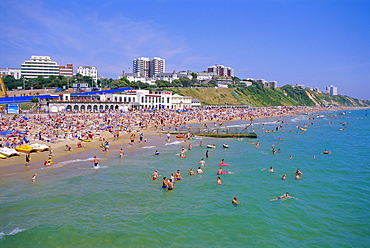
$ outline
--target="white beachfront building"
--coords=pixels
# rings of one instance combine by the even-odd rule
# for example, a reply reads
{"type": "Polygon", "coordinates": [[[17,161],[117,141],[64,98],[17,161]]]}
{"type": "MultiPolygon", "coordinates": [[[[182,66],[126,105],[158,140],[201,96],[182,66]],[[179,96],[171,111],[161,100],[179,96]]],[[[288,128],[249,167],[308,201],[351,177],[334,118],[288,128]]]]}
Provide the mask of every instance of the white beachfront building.
{"type": "Polygon", "coordinates": [[[50,99],[49,101],[42,104],[42,110],[46,111],[55,112],[71,111],[94,112],[110,110],[120,110],[125,111],[132,108],[141,109],[158,109],[162,108],[178,110],[186,109],[200,106],[200,102],[190,97],[182,96],[175,94],[169,91],[160,90],[156,91],[146,90],[125,90],[124,92],[117,94],[118,93],[108,94],[83,95],[73,94],[62,94],[56,99],[50,99]]]}

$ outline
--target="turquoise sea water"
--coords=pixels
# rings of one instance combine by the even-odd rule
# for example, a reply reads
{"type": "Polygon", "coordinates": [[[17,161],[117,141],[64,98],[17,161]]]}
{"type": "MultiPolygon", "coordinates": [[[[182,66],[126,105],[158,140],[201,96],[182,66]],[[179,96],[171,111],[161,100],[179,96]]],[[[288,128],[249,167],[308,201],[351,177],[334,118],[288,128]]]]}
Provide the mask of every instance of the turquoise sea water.
{"type": "MultiPolygon", "coordinates": [[[[366,117],[365,110],[355,110],[342,115],[337,112],[326,112],[282,118],[284,131],[265,133],[279,125],[278,119],[256,120],[253,125],[259,139],[249,140],[198,138],[190,141],[194,148],[186,152],[187,158],[179,158],[180,147],[189,145],[172,138],[170,143],[166,143],[165,136],[149,138],[147,144],[135,144],[136,150],[124,140],[114,143],[107,155],[99,150],[65,157],[52,167],[40,169],[31,169],[25,172],[0,176],[0,247],[309,247],[368,247],[370,243],[369,209],[370,175],[369,171],[370,159],[370,116],[366,117]],[[149,176],[157,169],[160,175],[168,177],[180,169],[184,180],[175,183],[175,188],[172,192],[161,188],[161,177],[154,181],[149,176]],[[218,164],[222,158],[230,165],[222,168],[235,173],[221,176],[223,185],[216,185],[218,164]],[[190,168],[197,169],[200,158],[205,158],[207,165],[203,168],[204,174],[191,176],[187,174],[190,168]],[[216,149],[208,149],[211,155],[207,160],[204,155],[208,148],[199,146],[200,139],[206,144],[216,144],[216,149]],[[101,169],[93,170],[90,160],[96,154],[101,160],[101,169]],[[287,192],[300,199],[269,201],[287,192]],[[300,180],[294,180],[294,174],[298,167],[304,174],[300,180]],[[118,156],[118,151],[122,146],[127,154],[122,160],[118,156]],[[272,143],[282,151],[273,156],[271,149],[272,143]],[[29,181],[34,173],[38,174],[37,183],[33,184],[29,181]],[[235,195],[241,203],[235,206],[230,203],[235,195]],[[300,131],[295,127],[308,124],[306,132],[300,131]],[[251,144],[260,140],[259,149],[251,144]],[[270,166],[274,167],[275,173],[267,172],[270,166]],[[321,154],[325,149],[332,152],[327,155],[321,154]],[[160,150],[160,156],[153,155],[155,150],[160,150]],[[288,178],[284,181],[280,176],[285,173],[288,178]],[[223,143],[229,144],[230,148],[222,148],[223,143]],[[344,126],[339,122],[345,122],[349,124],[344,126]]],[[[237,121],[226,124],[232,126],[246,124],[237,121]]]]}

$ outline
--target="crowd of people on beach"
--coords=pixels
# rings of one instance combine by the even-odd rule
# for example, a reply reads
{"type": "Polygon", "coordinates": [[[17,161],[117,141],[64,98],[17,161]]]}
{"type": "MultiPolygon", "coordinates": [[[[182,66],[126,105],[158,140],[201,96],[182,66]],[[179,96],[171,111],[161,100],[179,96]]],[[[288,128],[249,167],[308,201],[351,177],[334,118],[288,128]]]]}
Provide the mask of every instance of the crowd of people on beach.
{"type": "MultiPolygon", "coordinates": [[[[43,142],[51,145],[65,141],[76,142],[76,148],[83,148],[83,141],[90,141],[99,139],[105,151],[109,151],[109,142],[103,137],[99,135],[104,132],[109,132],[115,141],[119,139],[119,135],[123,133],[131,133],[130,142],[134,146],[137,132],[141,132],[139,138],[141,142],[145,142],[143,135],[142,130],[162,131],[166,129],[169,131],[179,130],[179,128],[189,123],[205,123],[209,122],[222,123],[226,121],[239,120],[252,120],[254,118],[296,114],[302,111],[307,111],[312,110],[305,107],[297,107],[291,108],[285,107],[241,108],[227,107],[229,108],[209,107],[208,108],[190,109],[184,111],[180,111],[169,109],[160,109],[156,110],[148,109],[133,109],[126,112],[115,110],[102,111],[98,113],[86,112],[68,112],[48,114],[22,114],[8,115],[0,114],[0,132],[3,131],[11,132],[6,135],[0,137],[0,148],[5,147],[14,148],[32,142],[43,142]]],[[[65,144],[65,151],[72,152],[74,148],[69,144],[65,144]]],[[[26,166],[30,166],[30,159],[26,158],[26,166]]]]}
{"type": "Polygon", "coordinates": [[[116,110],[98,113],[82,112],[67,112],[51,114],[29,114],[7,115],[0,115],[0,131],[11,131],[13,134],[0,139],[0,146],[12,147],[25,143],[24,136],[28,136],[35,140],[53,143],[66,139],[70,140],[81,139],[91,140],[102,131],[110,131],[115,140],[120,132],[134,133],[137,128],[145,129],[150,128],[156,131],[164,130],[166,126],[170,130],[177,130],[180,126],[185,125],[189,122],[212,122],[223,123],[224,121],[243,120],[247,120],[254,118],[288,115],[293,115],[303,111],[312,111],[312,108],[302,107],[286,108],[288,107],[240,108],[216,108],[190,109],[186,111],[179,111],[168,109],[162,109],[156,110],[146,109],[134,110],[125,112],[116,110]]]}
{"type": "MultiPolygon", "coordinates": [[[[105,152],[109,151],[109,141],[100,135],[101,132],[109,132],[114,141],[118,140],[121,133],[130,133],[129,144],[135,145],[136,134],[138,134],[140,143],[147,141],[144,137],[143,130],[163,131],[168,130],[166,137],[169,143],[171,136],[170,131],[178,131],[180,126],[185,126],[189,123],[214,123],[215,126],[220,125],[227,121],[240,120],[249,120],[252,122],[254,118],[293,115],[303,112],[325,110],[321,108],[295,107],[293,108],[286,107],[240,108],[230,108],[214,108],[192,109],[184,111],[179,111],[167,109],[161,109],[157,110],[145,109],[133,110],[126,112],[115,110],[97,113],[92,113],[70,112],[50,114],[30,114],[8,115],[0,115],[0,131],[11,131],[11,135],[0,138],[0,147],[15,147],[30,142],[30,140],[43,142],[51,144],[57,143],[64,140],[77,141],[76,148],[82,148],[82,140],[87,141],[99,139],[101,146],[105,152]]],[[[174,174],[173,172],[168,180],[163,180],[163,186],[169,190],[174,190],[174,182],[183,179],[179,170],[174,174]]],[[[199,163],[200,165],[196,171],[189,169],[189,175],[192,175],[204,173],[201,167],[207,165],[203,158],[199,163]]],[[[225,174],[221,167],[217,171],[216,184],[221,185],[222,183],[220,175],[225,174]]],[[[31,159],[30,153],[25,154],[26,166],[29,166],[31,159]]],[[[274,129],[271,132],[283,131],[283,122],[274,129]]],[[[295,174],[295,179],[299,179],[303,174],[298,168],[295,174]]],[[[50,146],[51,152],[49,156],[47,166],[52,165],[52,150],[50,146]]],[[[157,171],[150,176],[155,180],[160,176],[157,171]]],[[[276,149],[273,143],[271,150],[275,154],[282,150],[276,149]]],[[[185,158],[185,149],[183,146],[179,156],[185,158]]],[[[72,147],[67,144],[64,151],[71,152],[72,147]]],[[[251,144],[259,148],[260,140],[255,143],[251,141],[251,144]]],[[[99,161],[95,156],[93,160],[95,166],[99,164],[99,161]]],[[[208,149],[205,154],[205,159],[210,157],[208,149]]],[[[125,154],[121,148],[119,156],[121,157],[125,154]]],[[[32,178],[32,182],[36,182],[36,173],[32,178]]],[[[184,141],[188,140],[192,136],[185,136],[184,141]]],[[[188,151],[192,149],[192,145],[189,143],[188,151]]],[[[191,132],[191,127],[187,125],[189,133],[191,132]]],[[[275,172],[271,166],[269,172],[275,172]]],[[[286,180],[286,173],[281,178],[286,180]]],[[[224,165],[224,159],[219,163],[224,165]]],[[[201,140],[199,146],[204,145],[201,140]]],[[[154,155],[159,154],[158,149],[154,155]]],[[[324,154],[330,153],[325,150],[324,154]]],[[[290,160],[294,157],[290,156],[290,160]]]]}

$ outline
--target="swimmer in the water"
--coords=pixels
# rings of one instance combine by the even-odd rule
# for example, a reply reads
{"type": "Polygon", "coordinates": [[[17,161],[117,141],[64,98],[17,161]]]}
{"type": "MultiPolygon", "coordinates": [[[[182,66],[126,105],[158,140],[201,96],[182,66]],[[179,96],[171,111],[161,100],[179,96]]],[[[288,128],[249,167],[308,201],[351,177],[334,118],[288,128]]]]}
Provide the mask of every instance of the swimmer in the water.
{"type": "Polygon", "coordinates": [[[269,172],[274,172],[274,168],[271,166],[270,165],[269,172]]]}
{"type": "Polygon", "coordinates": [[[277,199],[272,199],[269,201],[275,201],[280,200],[286,198],[292,198],[297,200],[299,199],[291,196],[290,196],[288,192],[287,193],[281,196],[276,198],[277,199]]]}
{"type": "Polygon", "coordinates": [[[153,172],[151,176],[154,181],[155,179],[156,181],[157,177],[161,177],[162,176],[158,174],[158,170],[157,169],[154,173],[153,172]]]}
{"type": "Polygon", "coordinates": [[[202,158],[198,164],[202,165],[200,166],[205,166],[206,164],[206,163],[203,158],[202,158]]]}
{"type": "Polygon", "coordinates": [[[32,183],[35,183],[36,181],[37,174],[34,174],[31,179],[32,183]]]}
{"type": "Polygon", "coordinates": [[[221,178],[219,177],[217,177],[217,185],[221,185],[222,183],[221,178]]]}
{"type": "Polygon", "coordinates": [[[182,178],[180,171],[181,170],[177,170],[177,173],[175,175],[176,180],[181,180],[182,178]]]}
{"type": "Polygon", "coordinates": [[[167,188],[168,184],[167,179],[166,181],[166,177],[163,177],[162,188],[167,188]]]}
{"type": "Polygon", "coordinates": [[[170,177],[170,180],[171,178],[173,183],[175,179],[175,176],[173,172],[170,177]]]}
{"type": "Polygon", "coordinates": [[[98,167],[99,165],[100,160],[95,156],[94,157],[92,161],[94,163],[94,167],[98,167]]]}
{"type": "Polygon", "coordinates": [[[171,179],[169,179],[167,186],[168,186],[168,190],[173,190],[174,188],[173,180],[171,179]]]}
{"type": "Polygon", "coordinates": [[[200,168],[202,167],[198,167],[197,172],[199,174],[203,173],[202,169],[200,168]]]}
{"type": "Polygon", "coordinates": [[[225,163],[224,159],[222,159],[219,164],[225,164],[225,163]]]}
{"type": "Polygon", "coordinates": [[[124,155],[124,150],[121,148],[119,152],[119,157],[121,157],[121,159],[124,155]]]}
{"type": "Polygon", "coordinates": [[[221,175],[222,173],[222,168],[221,166],[218,170],[217,175],[221,175]]]}
{"type": "Polygon", "coordinates": [[[300,170],[299,167],[296,171],[296,174],[300,175],[304,175],[303,174],[300,170]]]}
{"type": "Polygon", "coordinates": [[[286,174],[283,174],[281,178],[283,179],[281,180],[285,180],[287,176],[286,174]]]}
{"type": "Polygon", "coordinates": [[[326,150],[324,150],[323,154],[329,154],[330,152],[326,150]]]}
{"type": "Polygon", "coordinates": [[[205,155],[207,159],[210,155],[209,156],[209,151],[207,150],[205,154],[205,155]]]}
{"type": "Polygon", "coordinates": [[[190,169],[189,174],[190,175],[195,175],[196,173],[192,170],[194,169],[190,169]]]}
{"type": "Polygon", "coordinates": [[[232,199],[232,204],[237,205],[241,202],[237,201],[239,199],[236,197],[234,197],[233,201],[232,199]]]}

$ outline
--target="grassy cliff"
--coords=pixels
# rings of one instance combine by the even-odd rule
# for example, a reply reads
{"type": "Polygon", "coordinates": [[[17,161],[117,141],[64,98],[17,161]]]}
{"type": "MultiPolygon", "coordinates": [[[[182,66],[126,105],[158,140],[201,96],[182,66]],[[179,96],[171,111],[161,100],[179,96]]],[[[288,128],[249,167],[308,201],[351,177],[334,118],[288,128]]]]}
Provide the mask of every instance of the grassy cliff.
{"type": "Polygon", "coordinates": [[[261,84],[255,82],[253,85],[245,88],[230,88],[226,89],[204,88],[188,88],[168,89],[176,93],[185,96],[189,96],[200,100],[203,105],[247,105],[255,107],[280,106],[348,106],[361,107],[370,106],[370,101],[365,101],[356,99],[346,96],[336,95],[338,96],[332,96],[302,89],[302,88],[286,85],[280,88],[271,88],[265,87],[261,84]]]}

